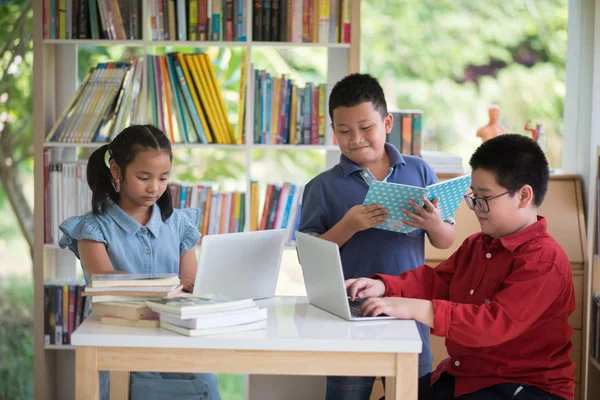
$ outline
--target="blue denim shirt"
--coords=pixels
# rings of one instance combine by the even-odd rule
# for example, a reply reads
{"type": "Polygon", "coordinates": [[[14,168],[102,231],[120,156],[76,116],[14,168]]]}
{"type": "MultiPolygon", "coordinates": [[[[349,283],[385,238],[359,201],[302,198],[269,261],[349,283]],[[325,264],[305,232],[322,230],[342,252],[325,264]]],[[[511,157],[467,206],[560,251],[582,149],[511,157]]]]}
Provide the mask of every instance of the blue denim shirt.
{"type": "MultiPolygon", "coordinates": [[[[315,177],[306,185],[303,196],[300,222],[298,230],[305,233],[322,234],[329,230],[341,220],[351,207],[363,203],[371,181],[375,179],[370,171],[362,169],[342,154],[339,164],[315,177]]],[[[369,276],[377,273],[398,275],[424,264],[425,231],[420,228],[407,235],[389,231],[372,228],[357,233],[340,248],[340,253],[345,279],[369,276]]],[[[385,181],[423,187],[437,182],[437,178],[432,168],[419,157],[403,155],[391,144],[386,143],[385,147],[390,160],[390,169],[385,181]]],[[[420,355],[420,364],[432,363],[432,358],[429,341],[429,327],[417,323],[424,344],[423,351],[420,355]]]]}
{"type": "MultiPolygon", "coordinates": [[[[151,218],[145,226],[136,221],[111,200],[105,213],[98,214],[88,213],[82,216],[68,218],[60,225],[60,229],[64,234],[59,243],[60,247],[70,249],[79,259],[78,240],[89,240],[104,243],[114,270],[132,273],[179,273],[180,256],[195,245],[200,237],[197,227],[199,215],[199,210],[195,208],[181,209],[174,209],[172,214],[164,223],[161,218],[160,210],[157,204],[153,205],[151,218]]],[[[89,284],[89,279],[86,275],[86,280],[89,284]]]]}
{"type": "MultiPolygon", "coordinates": [[[[194,208],[173,210],[173,214],[163,223],[158,205],[154,204],[151,217],[147,224],[143,226],[132,218],[114,202],[110,201],[106,212],[95,215],[91,213],[67,219],[60,225],[60,229],[64,234],[59,243],[61,248],[68,248],[80,259],[78,240],[89,240],[104,243],[114,270],[136,273],[179,273],[180,256],[186,251],[194,247],[200,237],[197,227],[200,210],[194,208]]],[[[212,374],[141,372],[130,373],[130,399],[135,400],[153,399],[176,400],[220,400],[217,378],[212,374]]],[[[100,400],[109,400],[109,374],[103,371],[100,375],[100,400]]],[[[89,284],[89,278],[86,274],[85,279],[89,284]]]]}

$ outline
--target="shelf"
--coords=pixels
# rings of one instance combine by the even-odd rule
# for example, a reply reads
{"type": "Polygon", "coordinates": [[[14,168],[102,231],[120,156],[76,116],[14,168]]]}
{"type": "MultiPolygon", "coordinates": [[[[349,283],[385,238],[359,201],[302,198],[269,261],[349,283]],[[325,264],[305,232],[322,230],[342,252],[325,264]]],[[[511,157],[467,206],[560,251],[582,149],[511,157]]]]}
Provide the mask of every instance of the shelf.
{"type": "MultiPolygon", "coordinates": [[[[277,145],[271,144],[252,144],[250,148],[257,149],[271,149],[288,150],[292,149],[297,150],[338,150],[338,147],[334,145],[297,145],[281,144],[277,145]]],[[[173,148],[178,149],[234,149],[241,150],[245,149],[249,146],[245,144],[212,144],[190,143],[177,143],[172,145],[173,148]]],[[[45,148],[96,148],[108,143],[109,142],[76,143],[52,142],[46,142],[44,145],[45,148]]]]}
{"type": "MultiPolygon", "coordinates": [[[[246,145],[228,144],[212,144],[190,143],[177,143],[172,145],[173,148],[195,148],[212,149],[219,148],[238,149],[242,149],[246,148],[246,145]]],[[[96,148],[108,143],[110,142],[100,142],[78,143],[52,142],[46,142],[44,145],[45,148],[96,148]]]]}
{"type": "Polygon", "coordinates": [[[330,43],[326,44],[316,43],[305,43],[283,42],[267,42],[258,41],[254,42],[250,42],[252,47],[263,47],[280,48],[297,47],[320,48],[350,48],[350,44],[344,43],[330,43]]]}
{"type": "Polygon", "coordinates": [[[80,45],[103,46],[122,46],[139,47],[148,46],[163,47],[167,46],[182,47],[256,47],[289,48],[302,47],[313,48],[350,48],[350,44],[346,43],[330,43],[326,44],[316,43],[272,42],[226,41],[188,41],[166,40],[153,41],[151,40],[121,40],[99,39],[44,39],[43,43],[47,45],[80,45]]]}
{"type": "Polygon", "coordinates": [[[599,362],[590,356],[589,359],[592,365],[593,364],[596,368],[600,373],[600,362],[599,362]]]}
{"type": "Polygon", "coordinates": [[[75,346],[71,345],[58,345],[54,344],[56,345],[45,345],[44,348],[46,350],[74,350],[75,348],[75,346]]]}
{"type": "Polygon", "coordinates": [[[142,47],[148,43],[142,40],[114,40],[100,39],[96,40],[92,39],[44,39],[43,44],[60,45],[80,45],[103,46],[116,46],[118,45],[134,47],[142,47]]]}
{"type": "Polygon", "coordinates": [[[281,144],[277,145],[269,144],[253,144],[252,147],[254,149],[264,149],[287,150],[291,150],[289,149],[298,150],[327,150],[325,151],[339,150],[338,146],[332,145],[297,145],[281,144]]]}
{"type": "Polygon", "coordinates": [[[212,46],[221,47],[248,47],[248,42],[240,41],[183,41],[159,40],[157,41],[146,41],[145,43],[149,46],[153,46],[162,47],[166,46],[181,47],[214,47],[212,46]]]}

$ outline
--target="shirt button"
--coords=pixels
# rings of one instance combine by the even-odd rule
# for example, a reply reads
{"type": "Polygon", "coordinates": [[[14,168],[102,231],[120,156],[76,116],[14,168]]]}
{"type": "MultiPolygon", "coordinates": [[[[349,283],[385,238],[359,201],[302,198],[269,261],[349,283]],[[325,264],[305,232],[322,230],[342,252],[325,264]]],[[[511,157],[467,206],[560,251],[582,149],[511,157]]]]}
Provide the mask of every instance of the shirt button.
{"type": "Polygon", "coordinates": [[[146,227],[142,227],[141,230],[144,234],[145,233],[147,232],[147,228],[146,227]]]}
{"type": "Polygon", "coordinates": [[[475,294],[474,293],[474,291],[472,288],[469,293],[471,295],[475,294]]]}
{"type": "Polygon", "coordinates": [[[146,249],[145,253],[148,255],[151,253],[150,249],[146,249]]]}
{"type": "Polygon", "coordinates": [[[457,361],[455,361],[454,365],[457,367],[461,366],[460,365],[460,363],[457,359],[457,361]]]}
{"type": "Polygon", "coordinates": [[[487,253],[486,256],[487,259],[493,258],[492,257],[491,253],[487,253]]]}
{"type": "Polygon", "coordinates": [[[485,302],[486,305],[491,303],[490,299],[488,297],[487,299],[486,297],[485,302]]]}

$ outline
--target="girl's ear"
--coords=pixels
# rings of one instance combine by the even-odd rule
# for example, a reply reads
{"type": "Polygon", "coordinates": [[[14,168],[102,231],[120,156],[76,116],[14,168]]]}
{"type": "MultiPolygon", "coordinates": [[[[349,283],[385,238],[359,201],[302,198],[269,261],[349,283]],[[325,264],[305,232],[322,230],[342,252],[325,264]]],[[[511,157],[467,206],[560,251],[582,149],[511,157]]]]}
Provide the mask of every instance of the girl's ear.
{"type": "Polygon", "coordinates": [[[529,206],[530,205],[534,204],[534,195],[532,187],[529,185],[525,185],[516,193],[519,197],[519,207],[521,208],[525,208],[529,206]]]}
{"type": "Polygon", "coordinates": [[[114,182],[116,182],[122,179],[121,177],[121,173],[120,168],[112,158],[109,162],[109,164],[110,172],[114,182]]]}

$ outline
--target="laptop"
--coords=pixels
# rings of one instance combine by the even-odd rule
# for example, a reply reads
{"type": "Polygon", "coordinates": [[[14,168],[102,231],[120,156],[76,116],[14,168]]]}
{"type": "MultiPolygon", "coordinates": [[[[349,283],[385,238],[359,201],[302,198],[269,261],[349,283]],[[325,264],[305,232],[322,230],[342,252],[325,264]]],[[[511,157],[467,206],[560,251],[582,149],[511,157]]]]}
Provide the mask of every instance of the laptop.
{"type": "Polygon", "coordinates": [[[273,297],[275,293],[283,250],[287,236],[287,231],[282,229],[211,235],[204,236],[201,243],[197,272],[193,291],[193,295],[211,294],[215,293],[235,299],[261,299],[273,297]]]}
{"type": "Polygon", "coordinates": [[[344,319],[351,321],[364,321],[373,320],[396,319],[395,317],[385,316],[369,317],[360,315],[360,305],[364,298],[350,303],[345,286],[342,265],[338,247],[335,243],[296,231],[296,239],[301,267],[310,304],[322,309],[344,319]]]}

